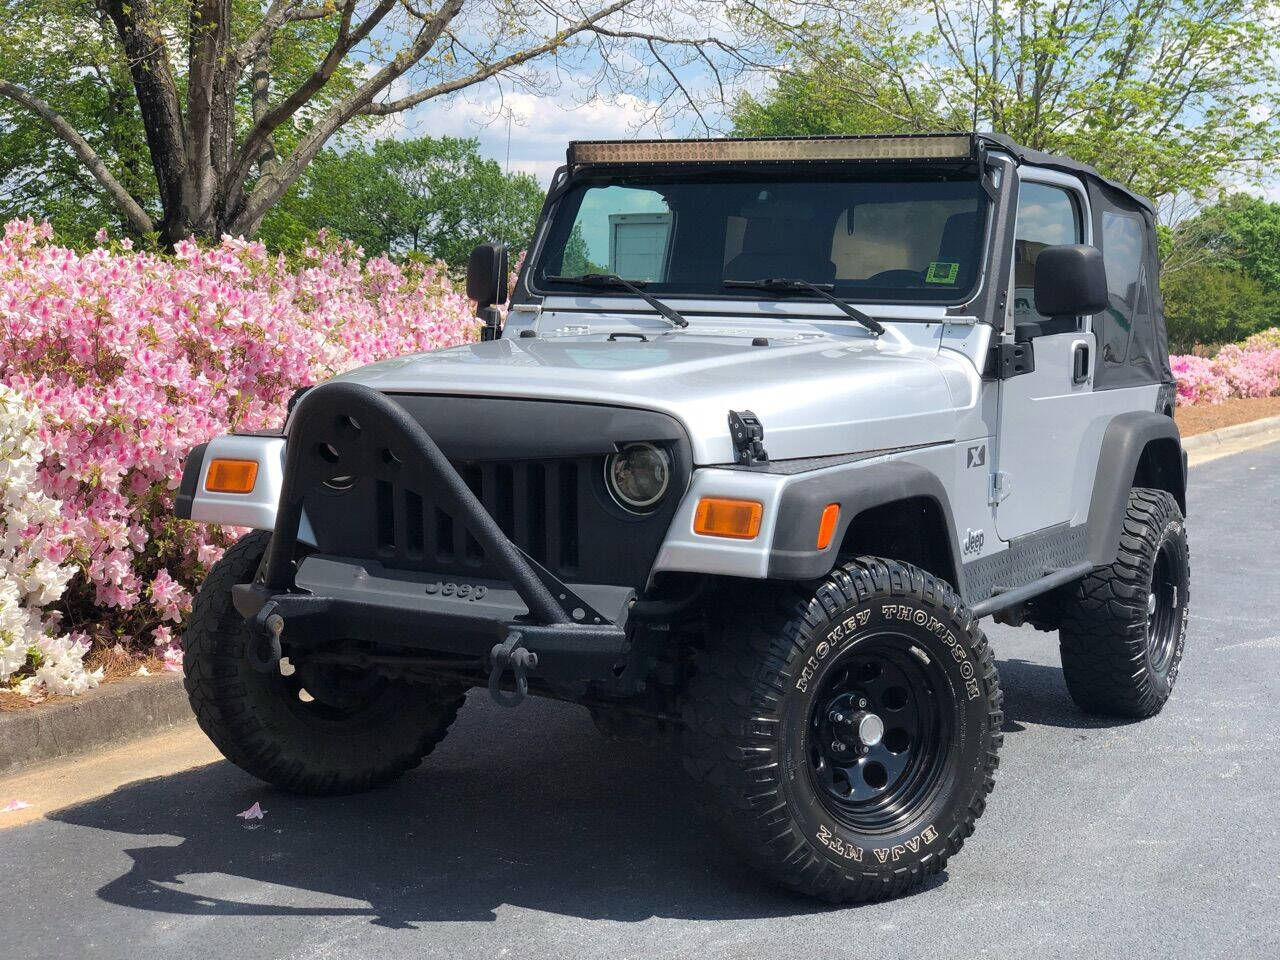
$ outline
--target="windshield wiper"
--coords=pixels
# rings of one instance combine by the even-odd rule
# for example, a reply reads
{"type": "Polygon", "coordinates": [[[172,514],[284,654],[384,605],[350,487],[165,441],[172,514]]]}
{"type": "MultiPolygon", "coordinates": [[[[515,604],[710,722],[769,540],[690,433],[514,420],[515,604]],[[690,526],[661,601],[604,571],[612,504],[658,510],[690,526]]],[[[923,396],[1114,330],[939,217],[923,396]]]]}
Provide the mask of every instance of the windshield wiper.
{"type": "Polygon", "coordinates": [[[837,306],[841,311],[877,336],[885,334],[885,328],[876,320],[844,301],[832,295],[829,291],[835,288],[833,284],[819,284],[799,279],[777,278],[765,278],[757,280],[725,280],[722,285],[729,287],[758,289],[770,291],[809,291],[837,306]]]}
{"type": "Polygon", "coordinates": [[[638,283],[630,281],[614,274],[591,273],[579,275],[551,275],[544,278],[547,282],[566,283],[575,283],[587,286],[608,287],[616,287],[625,289],[646,302],[675,327],[679,328],[688,327],[688,320],[676,311],[642,289],[638,283]]]}

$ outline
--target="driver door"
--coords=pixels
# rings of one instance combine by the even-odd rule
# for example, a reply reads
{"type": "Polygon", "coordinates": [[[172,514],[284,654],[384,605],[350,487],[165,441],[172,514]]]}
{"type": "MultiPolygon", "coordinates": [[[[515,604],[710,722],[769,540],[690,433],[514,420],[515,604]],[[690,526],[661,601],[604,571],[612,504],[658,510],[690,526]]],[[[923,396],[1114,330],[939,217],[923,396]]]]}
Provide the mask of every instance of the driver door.
{"type": "Polygon", "coordinates": [[[1013,323],[1039,323],[1040,329],[1033,341],[1035,370],[1000,381],[999,428],[992,488],[998,537],[1007,541],[1058,525],[1080,523],[1077,484],[1078,468],[1089,420],[1089,400],[1092,389],[1093,335],[1087,329],[1087,318],[1054,321],[1035,312],[1033,290],[1035,260],[1041,250],[1055,244],[1089,242],[1087,197],[1077,180],[1063,175],[1024,168],[1019,190],[1019,208],[1016,220],[1012,310],[1013,323]]]}

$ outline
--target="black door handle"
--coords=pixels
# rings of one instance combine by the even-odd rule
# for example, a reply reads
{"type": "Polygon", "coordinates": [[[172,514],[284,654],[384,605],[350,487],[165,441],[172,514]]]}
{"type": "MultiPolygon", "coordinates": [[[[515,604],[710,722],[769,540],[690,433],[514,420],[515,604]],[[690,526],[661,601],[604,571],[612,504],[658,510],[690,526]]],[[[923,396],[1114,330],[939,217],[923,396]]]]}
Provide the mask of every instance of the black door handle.
{"type": "Polygon", "coordinates": [[[1085,382],[1089,376],[1089,345],[1080,343],[1075,346],[1073,357],[1073,384],[1079,384],[1085,382]]]}

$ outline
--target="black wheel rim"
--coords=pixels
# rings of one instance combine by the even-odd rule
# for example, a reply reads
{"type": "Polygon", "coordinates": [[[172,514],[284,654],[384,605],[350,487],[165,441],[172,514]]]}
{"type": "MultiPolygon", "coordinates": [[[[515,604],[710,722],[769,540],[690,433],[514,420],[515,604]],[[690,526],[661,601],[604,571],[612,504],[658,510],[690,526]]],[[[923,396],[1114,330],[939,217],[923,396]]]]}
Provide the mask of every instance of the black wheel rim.
{"type": "Polygon", "coordinates": [[[1162,675],[1168,671],[1175,653],[1179,623],[1179,605],[1182,601],[1176,572],[1178,568],[1173,544],[1166,540],[1157,552],[1153,571],[1151,587],[1147,600],[1147,621],[1146,626],[1148,655],[1154,672],[1162,675]]]}
{"type": "Polygon", "coordinates": [[[894,831],[912,821],[932,796],[944,769],[952,722],[951,714],[940,706],[939,692],[946,688],[937,665],[917,654],[910,638],[897,636],[863,640],[834,665],[819,687],[808,720],[808,767],[819,798],[830,814],[848,829],[866,833],[894,831]],[[876,740],[877,720],[882,733],[876,740]]]}

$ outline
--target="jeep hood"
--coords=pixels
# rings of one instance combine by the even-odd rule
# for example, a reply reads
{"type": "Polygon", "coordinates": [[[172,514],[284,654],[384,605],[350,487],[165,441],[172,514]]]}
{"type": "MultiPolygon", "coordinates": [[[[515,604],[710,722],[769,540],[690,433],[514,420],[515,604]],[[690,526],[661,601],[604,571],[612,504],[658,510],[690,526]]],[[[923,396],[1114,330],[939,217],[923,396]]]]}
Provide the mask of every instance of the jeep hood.
{"type": "Polygon", "coordinates": [[[386,392],[547,399],[649,409],[669,414],[686,426],[697,464],[731,463],[735,459],[726,421],[729,410],[752,410],[764,424],[766,449],[773,460],[856,453],[955,440],[955,404],[942,371],[932,360],[936,352],[891,338],[853,340],[820,334],[771,339],[768,346],[753,346],[749,338],[707,336],[687,331],[651,335],[647,342],[633,338],[557,337],[484,342],[381,361],[338,377],[386,392]]]}

